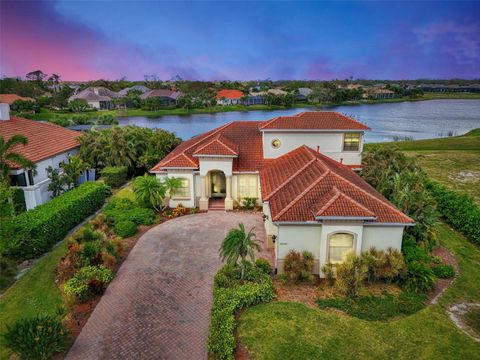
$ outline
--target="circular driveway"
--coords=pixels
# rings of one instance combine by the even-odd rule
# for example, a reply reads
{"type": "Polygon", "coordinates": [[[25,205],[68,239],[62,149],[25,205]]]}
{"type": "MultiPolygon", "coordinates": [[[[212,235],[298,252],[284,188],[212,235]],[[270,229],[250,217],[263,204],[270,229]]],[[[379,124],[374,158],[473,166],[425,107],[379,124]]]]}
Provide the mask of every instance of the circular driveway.
{"type": "Polygon", "coordinates": [[[243,222],[247,230],[254,226],[257,237],[263,246],[265,239],[265,233],[261,214],[233,212],[210,212],[177,218],[154,227],[141,237],[122,265],[67,355],[66,359],[124,359],[185,359],[194,360],[207,358],[206,342],[208,335],[212,297],[213,276],[222,264],[217,253],[220,245],[228,230],[243,222]]]}

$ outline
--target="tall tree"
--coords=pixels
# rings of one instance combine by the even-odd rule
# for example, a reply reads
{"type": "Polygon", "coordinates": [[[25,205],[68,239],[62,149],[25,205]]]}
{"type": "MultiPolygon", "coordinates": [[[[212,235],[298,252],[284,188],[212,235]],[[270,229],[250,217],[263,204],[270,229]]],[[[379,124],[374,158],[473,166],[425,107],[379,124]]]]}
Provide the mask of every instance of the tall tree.
{"type": "Polygon", "coordinates": [[[10,137],[6,142],[3,136],[0,136],[0,182],[8,182],[9,176],[9,172],[11,164],[15,164],[27,169],[35,167],[34,163],[19,153],[14,150],[15,147],[21,145],[26,146],[28,143],[28,139],[22,135],[17,134],[10,137]]]}
{"type": "Polygon", "coordinates": [[[42,84],[44,79],[48,76],[40,70],[36,70],[26,74],[26,78],[31,81],[34,81],[40,84],[42,84]]]}

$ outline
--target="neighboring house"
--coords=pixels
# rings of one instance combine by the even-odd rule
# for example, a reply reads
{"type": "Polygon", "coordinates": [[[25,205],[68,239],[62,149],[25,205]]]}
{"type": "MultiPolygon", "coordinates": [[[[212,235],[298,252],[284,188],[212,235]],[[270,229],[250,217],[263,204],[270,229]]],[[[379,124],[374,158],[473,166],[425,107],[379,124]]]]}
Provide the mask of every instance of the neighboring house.
{"type": "Polygon", "coordinates": [[[387,89],[369,88],[371,89],[367,89],[366,95],[368,98],[375,99],[386,99],[393,98],[397,95],[394,91],[387,89]]]}
{"type": "Polygon", "coordinates": [[[157,97],[162,99],[164,107],[165,106],[169,106],[176,105],[178,102],[179,98],[183,96],[182,92],[164,89],[154,89],[156,90],[151,90],[146,92],[139,96],[143,100],[150,98],[154,98],[157,97]]]}
{"type": "Polygon", "coordinates": [[[231,90],[225,89],[219,91],[216,96],[217,104],[220,105],[236,105],[241,104],[241,99],[244,95],[245,94],[241,91],[237,90],[231,90]]]}
{"type": "Polygon", "coordinates": [[[314,272],[322,276],[320,268],[328,262],[340,262],[348,251],[353,250],[356,254],[373,246],[382,249],[389,247],[400,249],[404,227],[413,225],[413,221],[397,209],[352,170],[360,168],[364,134],[369,128],[362,123],[335,112],[304,112],[294,116],[280,117],[261,122],[249,121],[232,122],[183,142],[151,170],[160,180],[167,176],[181,178],[183,187],[171,197],[170,207],[180,204],[189,207],[199,206],[201,210],[218,207],[219,203],[224,204],[225,210],[230,210],[245,197],[258,198],[258,204],[262,204],[269,243],[275,250],[275,267],[279,272],[283,272],[283,260],[290,249],[312,251],[315,259],[314,272]]]}
{"type": "Polygon", "coordinates": [[[464,85],[452,85],[432,84],[421,84],[415,87],[426,92],[480,92],[480,84],[464,85]]]}
{"type": "Polygon", "coordinates": [[[26,101],[35,101],[35,100],[29,97],[23,97],[16,94],[0,94],[0,103],[5,103],[9,105],[12,105],[15,101],[19,100],[26,101]]]}
{"type": "Polygon", "coordinates": [[[313,92],[313,90],[309,88],[298,88],[298,92],[296,95],[297,100],[304,101],[308,100],[308,96],[313,92]]]}
{"type": "Polygon", "coordinates": [[[69,99],[70,102],[76,99],[82,99],[86,101],[90,107],[101,110],[115,109],[115,104],[113,103],[113,99],[120,97],[119,94],[104,87],[89,87],[73,95],[69,99]]]}
{"type": "Polygon", "coordinates": [[[277,96],[284,96],[288,94],[286,91],[279,89],[270,89],[266,91],[252,92],[248,95],[246,100],[242,103],[245,105],[255,105],[264,104],[265,102],[265,96],[269,94],[271,94],[277,96]]]}
{"type": "Polygon", "coordinates": [[[133,90],[138,91],[142,93],[145,93],[151,90],[147,87],[143,85],[136,85],[120,90],[118,93],[118,95],[122,97],[126,96],[128,93],[128,92],[133,90]]]}
{"type": "Polygon", "coordinates": [[[48,190],[49,180],[46,169],[51,166],[55,169],[60,168],[60,164],[67,162],[70,156],[77,154],[80,146],[77,138],[82,134],[50,123],[29,120],[9,115],[9,109],[7,104],[0,104],[0,136],[7,140],[14,135],[24,135],[28,140],[27,146],[19,145],[14,148],[14,151],[19,153],[36,164],[36,171],[24,169],[12,164],[10,172],[10,185],[19,187],[23,190],[25,197],[26,208],[31,209],[50,200],[51,194],[48,190]]]}

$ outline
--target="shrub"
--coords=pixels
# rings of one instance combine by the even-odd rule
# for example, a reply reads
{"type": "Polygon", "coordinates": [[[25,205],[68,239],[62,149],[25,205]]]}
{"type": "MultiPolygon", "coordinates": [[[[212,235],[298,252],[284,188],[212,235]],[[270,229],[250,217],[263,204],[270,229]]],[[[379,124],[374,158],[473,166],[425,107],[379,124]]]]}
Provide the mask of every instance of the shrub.
{"type": "Polygon", "coordinates": [[[437,265],[432,268],[434,275],[439,278],[451,278],[455,276],[455,272],[453,267],[450,265],[439,264],[441,265],[437,265]]]}
{"type": "Polygon", "coordinates": [[[333,286],[335,282],[335,268],[333,264],[332,263],[328,263],[321,268],[323,269],[321,269],[329,286],[333,286]]]}
{"type": "Polygon", "coordinates": [[[97,241],[89,241],[84,244],[83,247],[80,257],[81,257],[82,262],[83,266],[94,265],[94,261],[100,253],[102,248],[101,242],[97,241]]]}
{"type": "Polygon", "coordinates": [[[287,275],[291,281],[296,282],[304,281],[308,281],[312,279],[313,261],[313,254],[307,251],[301,253],[291,249],[285,258],[284,263],[284,271],[287,275]]]}
{"type": "Polygon", "coordinates": [[[104,210],[104,213],[107,219],[114,222],[131,221],[138,225],[152,225],[155,221],[155,213],[152,209],[142,208],[136,203],[126,198],[122,198],[118,199],[112,199],[107,205],[104,210]]]}
{"type": "Polygon", "coordinates": [[[216,274],[214,289],[210,328],[208,342],[208,350],[213,354],[216,359],[232,359],[236,344],[234,333],[236,327],[235,314],[238,310],[263,302],[271,301],[275,296],[273,284],[270,278],[254,267],[250,265],[250,269],[255,269],[262,275],[260,283],[248,281],[243,283],[238,280],[234,280],[240,271],[239,268],[231,265],[226,265],[216,274]],[[226,282],[217,280],[221,277],[230,279],[226,282]],[[222,284],[228,285],[225,288],[222,284]]]}
{"type": "Polygon", "coordinates": [[[367,267],[367,277],[369,281],[376,281],[381,280],[389,282],[396,278],[406,270],[406,266],[402,255],[397,249],[389,248],[385,251],[379,251],[373,247],[367,251],[361,254],[361,260],[367,267]]]}
{"type": "Polygon", "coordinates": [[[46,203],[19,215],[10,221],[3,221],[0,233],[0,254],[19,259],[29,259],[34,258],[46,252],[57,242],[64,238],[68,231],[102,206],[109,191],[108,187],[101,183],[93,182],[88,182],[46,203]]]}
{"type": "Polygon", "coordinates": [[[118,167],[106,167],[102,170],[101,174],[104,179],[105,183],[106,184],[114,188],[117,188],[121,186],[126,183],[127,179],[127,175],[128,171],[127,167],[120,166],[118,167]]]}
{"type": "Polygon", "coordinates": [[[402,250],[406,264],[414,261],[430,263],[431,259],[426,250],[418,245],[412,240],[404,240],[402,250]]]}
{"type": "Polygon", "coordinates": [[[368,269],[366,265],[362,262],[361,258],[356,256],[353,254],[348,254],[344,262],[336,266],[336,280],[335,284],[339,291],[343,293],[346,297],[354,297],[358,295],[360,289],[363,288],[363,283],[367,276],[368,269]]]}
{"type": "Polygon", "coordinates": [[[17,272],[16,264],[12,261],[3,256],[0,256],[0,290],[4,289],[11,285],[14,281],[15,276],[17,272]]]}
{"type": "Polygon", "coordinates": [[[257,201],[257,198],[253,197],[246,197],[241,200],[241,207],[248,209],[254,209],[256,205],[257,201]]]}
{"type": "Polygon", "coordinates": [[[419,293],[428,291],[432,289],[435,283],[436,278],[432,269],[426,264],[418,261],[414,261],[408,264],[408,269],[401,281],[401,285],[406,291],[411,292],[419,293]]]}
{"type": "Polygon", "coordinates": [[[453,227],[461,232],[473,242],[479,244],[480,244],[480,207],[478,206],[473,198],[465,194],[460,194],[430,180],[427,184],[427,188],[437,202],[437,208],[443,216],[453,227]]]}
{"type": "Polygon", "coordinates": [[[101,256],[102,264],[104,267],[112,271],[114,270],[117,262],[116,257],[107,252],[103,252],[99,255],[101,256]]]}
{"type": "Polygon", "coordinates": [[[86,266],[77,271],[73,277],[65,283],[64,288],[65,294],[72,297],[77,300],[81,301],[85,301],[96,295],[102,294],[108,284],[113,279],[112,271],[102,266],[86,266]]]}
{"type": "Polygon", "coordinates": [[[272,268],[268,260],[263,258],[260,258],[256,260],[255,265],[258,268],[263,272],[268,275],[270,275],[272,272],[272,268]]]}
{"type": "Polygon", "coordinates": [[[7,325],[6,331],[3,335],[4,344],[22,359],[49,359],[55,354],[65,350],[68,337],[68,331],[57,318],[50,316],[39,316],[32,318],[27,318],[18,320],[11,326],[7,325]]]}
{"type": "Polygon", "coordinates": [[[132,236],[136,234],[137,230],[137,226],[133,221],[127,220],[123,220],[115,223],[114,228],[115,233],[119,236],[123,238],[127,238],[132,236]]]}

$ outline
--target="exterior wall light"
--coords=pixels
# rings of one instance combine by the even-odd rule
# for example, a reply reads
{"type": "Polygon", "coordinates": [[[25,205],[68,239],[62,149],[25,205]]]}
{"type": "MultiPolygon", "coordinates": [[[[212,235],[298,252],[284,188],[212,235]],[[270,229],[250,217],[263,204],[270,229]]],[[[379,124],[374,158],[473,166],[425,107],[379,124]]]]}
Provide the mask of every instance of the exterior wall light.
{"type": "Polygon", "coordinates": [[[277,236],[276,235],[272,235],[272,237],[271,238],[273,243],[275,243],[277,238],[277,236]]]}
{"type": "Polygon", "coordinates": [[[268,215],[264,214],[263,214],[262,218],[264,222],[268,219],[268,215]]]}

